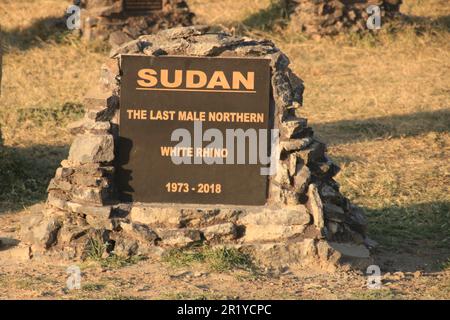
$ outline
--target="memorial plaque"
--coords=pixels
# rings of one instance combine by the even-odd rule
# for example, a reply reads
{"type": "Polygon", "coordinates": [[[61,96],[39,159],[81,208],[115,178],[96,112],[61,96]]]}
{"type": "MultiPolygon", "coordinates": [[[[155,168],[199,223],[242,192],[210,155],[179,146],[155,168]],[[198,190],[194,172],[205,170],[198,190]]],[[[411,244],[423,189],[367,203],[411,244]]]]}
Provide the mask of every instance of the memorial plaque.
{"type": "Polygon", "coordinates": [[[260,172],[265,163],[250,161],[250,153],[255,154],[255,146],[258,153],[271,154],[267,136],[259,135],[271,127],[270,110],[270,68],[268,59],[235,58],[161,57],[123,55],[122,60],[120,124],[120,137],[118,147],[118,184],[122,199],[129,202],[211,204],[264,205],[267,201],[268,177],[260,172]],[[236,132],[248,134],[240,142],[236,132]],[[180,157],[184,159],[181,164],[174,161],[173,155],[180,157]],[[239,162],[238,149],[242,151],[243,141],[245,146],[239,162]],[[180,131],[184,137],[188,134],[188,140],[180,139],[180,131]],[[241,157],[245,156],[244,164],[241,157]]]}
{"type": "Polygon", "coordinates": [[[124,9],[126,12],[135,13],[145,12],[156,11],[162,10],[163,6],[163,0],[125,0],[124,3],[124,9]]]}

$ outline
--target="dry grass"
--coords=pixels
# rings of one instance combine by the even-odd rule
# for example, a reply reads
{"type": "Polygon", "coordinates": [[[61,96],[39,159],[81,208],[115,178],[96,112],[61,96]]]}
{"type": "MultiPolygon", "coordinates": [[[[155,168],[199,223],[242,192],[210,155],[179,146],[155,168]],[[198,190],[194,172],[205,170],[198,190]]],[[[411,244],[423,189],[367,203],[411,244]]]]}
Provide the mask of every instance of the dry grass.
{"type": "MultiPolygon", "coordinates": [[[[371,235],[385,247],[436,254],[436,259],[448,259],[450,243],[449,149],[450,105],[450,6],[446,0],[406,0],[402,10],[409,18],[408,23],[397,28],[395,33],[387,32],[388,26],[376,36],[369,34],[361,36],[347,35],[332,39],[310,40],[280,27],[278,22],[283,21],[283,13],[269,0],[190,0],[191,7],[197,13],[199,22],[224,25],[237,32],[244,32],[253,36],[271,38],[291,57],[293,69],[306,81],[304,113],[321,138],[330,145],[329,153],[343,168],[337,179],[346,195],[368,211],[371,224],[371,235]]],[[[71,138],[63,128],[68,122],[82,115],[81,104],[83,95],[96,80],[100,64],[106,59],[106,51],[96,44],[86,45],[52,24],[52,17],[60,16],[70,1],[52,0],[1,1],[0,20],[9,50],[4,59],[4,79],[0,107],[0,117],[5,145],[0,161],[2,180],[0,184],[0,213],[12,212],[21,206],[45,199],[46,185],[59,161],[64,158],[71,138]]]]}

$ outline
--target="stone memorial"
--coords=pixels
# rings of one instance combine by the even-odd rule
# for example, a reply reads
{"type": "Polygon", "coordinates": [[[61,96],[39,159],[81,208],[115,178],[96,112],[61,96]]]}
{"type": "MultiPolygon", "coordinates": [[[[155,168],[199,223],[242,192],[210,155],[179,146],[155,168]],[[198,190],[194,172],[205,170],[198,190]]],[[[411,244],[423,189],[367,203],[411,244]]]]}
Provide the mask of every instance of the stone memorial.
{"type": "MultiPolygon", "coordinates": [[[[112,53],[112,59],[103,66],[99,88],[87,94],[85,101],[86,113],[84,119],[70,125],[69,129],[75,136],[67,159],[62,162],[48,188],[48,198],[44,212],[26,216],[22,222],[22,240],[31,245],[31,255],[54,254],[73,259],[84,258],[91,239],[96,238],[105,243],[105,255],[133,256],[138,255],[159,256],[172,249],[189,247],[193,245],[227,246],[250,252],[262,265],[275,266],[297,263],[328,268],[349,263],[360,266],[370,262],[364,212],[339,192],[339,184],[333,179],[339,168],[327,157],[325,144],[317,140],[306,119],[301,116],[304,82],[289,69],[290,60],[271,41],[232,36],[223,31],[212,33],[208,27],[196,26],[162,31],[154,35],[145,35],[120,47],[112,53]],[[258,137],[259,151],[270,156],[270,162],[227,163],[232,150],[226,142],[216,143],[220,136],[233,130],[248,132],[272,132],[276,134],[258,137]],[[193,136],[193,142],[180,147],[180,137],[193,136]],[[181,157],[176,151],[176,147],[185,152],[181,157]],[[209,158],[219,162],[205,163],[209,158]],[[201,141],[197,141],[199,125],[201,141]]],[[[247,143],[244,155],[247,160],[251,157],[253,144],[247,143]]]]}
{"type": "Polygon", "coordinates": [[[381,22],[384,23],[397,17],[400,15],[400,7],[402,0],[319,0],[283,0],[290,15],[290,22],[289,29],[309,35],[334,35],[345,32],[355,32],[368,30],[366,24],[370,14],[366,10],[372,5],[379,6],[380,12],[381,22]]]}
{"type": "Polygon", "coordinates": [[[135,39],[141,35],[146,34],[150,34],[161,30],[179,26],[189,26],[193,24],[194,15],[189,9],[186,1],[182,0],[75,0],[74,3],[80,5],[82,9],[81,14],[81,32],[84,39],[89,41],[95,39],[108,40],[113,48],[128,41],[135,39]]]}

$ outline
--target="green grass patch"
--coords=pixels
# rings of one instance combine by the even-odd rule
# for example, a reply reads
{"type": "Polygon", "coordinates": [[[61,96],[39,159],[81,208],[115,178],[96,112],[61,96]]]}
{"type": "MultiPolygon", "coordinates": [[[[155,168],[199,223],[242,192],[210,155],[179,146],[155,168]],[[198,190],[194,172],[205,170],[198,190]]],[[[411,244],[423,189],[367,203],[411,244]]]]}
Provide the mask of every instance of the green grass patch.
{"type": "Polygon", "coordinates": [[[173,249],[163,256],[163,261],[174,267],[180,267],[189,266],[196,263],[206,264],[211,271],[225,272],[237,269],[251,271],[257,270],[250,255],[237,249],[224,247],[220,248],[202,247],[194,247],[196,248],[182,249],[173,249]]]}
{"type": "Polygon", "coordinates": [[[395,293],[395,292],[388,288],[384,288],[384,289],[373,290],[369,289],[353,293],[351,299],[356,300],[389,300],[398,299],[398,298],[395,293]]]}
{"type": "Polygon", "coordinates": [[[38,145],[28,148],[20,148],[0,147],[0,212],[5,209],[14,210],[45,200],[47,187],[50,180],[53,176],[61,158],[63,158],[67,152],[66,146],[44,146],[38,145]]]}
{"type": "Polygon", "coordinates": [[[83,284],[81,289],[84,291],[89,292],[94,292],[101,291],[106,288],[106,285],[101,283],[86,283],[88,284],[83,284]]]}
{"type": "Polygon", "coordinates": [[[181,291],[183,292],[167,293],[160,297],[160,300],[195,300],[199,301],[216,300],[229,300],[228,298],[222,295],[210,293],[198,293],[185,291],[181,291]]]}
{"type": "Polygon", "coordinates": [[[378,209],[366,209],[369,219],[369,234],[386,247],[393,249],[402,249],[413,246],[415,248],[419,242],[424,249],[424,244],[437,248],[448,248],[450,244],[449,224],[450,218],[450,202],[436,202],[432,203],[417,204],[405,207],[399,207],[395,206],[378,209]]]}
{"type": "Polygon", "coordinates": [[[148,259],[144,256],[139,255],[128,257],[124,257],[113,254],[109,254],[109,255],[105,257],[104,253],[108,251],[108,245],[104,243],[99,239],[93,237],[88,240],[89,241],[86,250],[86,260],[97,262],[102,268],[109,269],[117,269],[137,264],[139,262],[148,259]]]}
{"type": "Polygon", "coordinates": [[[55,107],[50,107],[44,108],[40,107],[32,108],[22,108],[17,110],[17,123],[30,122],[30,121],[37,127],[41,127],[49,123],[54,123],[61,127],[65,126],[69,123],[79,119],[84,115],[84,108],[82,104],[76,103],[67,102],[61,106],[55,107]]]}

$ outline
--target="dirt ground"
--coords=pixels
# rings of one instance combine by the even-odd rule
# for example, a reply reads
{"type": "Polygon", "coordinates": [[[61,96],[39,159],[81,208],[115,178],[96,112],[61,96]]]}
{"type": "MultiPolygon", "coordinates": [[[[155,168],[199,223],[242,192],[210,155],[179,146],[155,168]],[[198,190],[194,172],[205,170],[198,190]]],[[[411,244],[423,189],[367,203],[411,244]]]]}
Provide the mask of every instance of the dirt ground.
{"type": "Polygon", "coordinates": [[[382,287],[376,290],[367,289],[368,276],[362,271],[329,273],[292,266],[279,270],[245,270],[213,271],[208,263],[196,263],[179,267],[164,261],[145,260],[120,268],[101,265],[97,262],[76,263],[51,259],[20,260],[24,255],[19,235],[20,218],[29,213],[30,206],[45,202],[47,186],[61,160],[66,158],[72,138],[65,128],[67,124],[83,116],[83,96],[98,77],[101,64],[108,58],[108,49],[101,43],[84,44],[68,32],[57,28],[53,23],[71,3],[67,0],[0,0],[0,22],[5,49],[0,107],[0,122],[3,144],[0,148],[0,239],[8,239],[0,249],[0,299],[305,299],[450,299],[450,293],[450,146],[450,5],[447,0],[405,0],[401,10],[407,21],[400,26],[384,26],[377,34],[345,35],[333,38],[311,39],[288,31],[288,21],[276,3],[269,0],[190,0],[189,4],[201,23],[221,25],[236,33],[272,39],[291,59],[293,69],[306,83],[304,113],[319,137],[329,145],[328,152],[342,169],[337,178],[343,193],[367,212],[370,237],[380,244],[372,253],[382,272],[382,287]],[[81,270],[81,290],[66,289],[67,268],[77,264],[81,270]]]}

